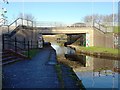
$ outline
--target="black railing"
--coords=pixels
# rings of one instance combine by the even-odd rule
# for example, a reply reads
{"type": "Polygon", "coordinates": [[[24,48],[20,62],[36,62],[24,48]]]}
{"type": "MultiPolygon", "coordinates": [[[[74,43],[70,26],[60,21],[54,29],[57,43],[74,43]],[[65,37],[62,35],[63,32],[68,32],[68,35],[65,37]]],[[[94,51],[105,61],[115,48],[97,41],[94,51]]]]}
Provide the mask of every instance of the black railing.
{"type": "Polygon", "coordinates": [[[30,40],[30,41],[25,39],[24,37],[22,41],[17,39],[17,38],[16,36],[13,40],[13,38],[9,38],[9,36],[7,39],[3,33],[2,38],[2,44],[3,48],[1,49],[6,50],[11,49],[15,51],[17,53],[25,54],[24,53],[26,52],[27,53],[27,57],[31,56],[30,55],[30,50],[33,49],[38,49],[38,41],[34,41],[30,40]]]}

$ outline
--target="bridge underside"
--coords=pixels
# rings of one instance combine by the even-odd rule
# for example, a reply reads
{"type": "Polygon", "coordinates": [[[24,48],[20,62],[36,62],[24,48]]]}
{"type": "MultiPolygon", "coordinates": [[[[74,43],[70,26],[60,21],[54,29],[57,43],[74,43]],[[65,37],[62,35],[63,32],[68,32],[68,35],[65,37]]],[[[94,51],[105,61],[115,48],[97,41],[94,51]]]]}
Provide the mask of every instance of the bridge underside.
{"type": "Polygon", "coordinates": [[[93,28],[91,27],[80,27],[82,28],[75,27],[77,28],[74,27],[70,28],[66,27],[64,28],[41,28],[37,29],[38,32],[44,35],[52,35],[63,34],[67,35],[67,38],[68,44],[71,44],[77,41],[77,43],[81,46],[92,46],[93,44],[93,37],[92,39],[93,35],[93,28]],[[86,37],[88,36],[88,33],[90,37],[86,37]],[[88,42],[90,43],[87,43],[88,42]]]}
{"type": "Polygon", "coordinates": [[[67,34],[67,38],[68,44],[72,44],[72,43],[82,46],[86,46],[86,33],[81,33],[79,34],[67,34]]]}

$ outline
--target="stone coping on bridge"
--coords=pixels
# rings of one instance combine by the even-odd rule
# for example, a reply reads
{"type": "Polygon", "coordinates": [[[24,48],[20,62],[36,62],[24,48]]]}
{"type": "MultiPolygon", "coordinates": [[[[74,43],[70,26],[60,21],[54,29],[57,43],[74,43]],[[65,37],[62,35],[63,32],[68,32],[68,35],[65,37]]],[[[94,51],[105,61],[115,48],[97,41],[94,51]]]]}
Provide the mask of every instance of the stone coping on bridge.
{"type": "Polygon", "coordinates": [[[82,27],[80,28],[76,27],[78,28],[73,27],[73,28],[66,27],[64,28],[37,28],[37,30],[41,33],[45,34],[46,33],[60,34],[67,34],[72,33],[70,34],[75,33],[92,33],[94,29],[91,27],[82,27]]]}

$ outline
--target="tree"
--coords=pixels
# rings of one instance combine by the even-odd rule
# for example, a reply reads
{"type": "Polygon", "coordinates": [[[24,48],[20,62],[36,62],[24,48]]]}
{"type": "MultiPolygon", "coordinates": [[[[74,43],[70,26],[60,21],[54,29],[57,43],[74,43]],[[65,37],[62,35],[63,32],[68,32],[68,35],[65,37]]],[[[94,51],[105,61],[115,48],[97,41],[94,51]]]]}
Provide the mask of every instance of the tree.
{"type": "Polygon", "coordinates": [[[107,25],[107,26],[112,24],[113,20],[113,15],[114,17],[114,22],[118,22],[118,14],[114,14],[104,15],[93,14],[95,15],[88,15],[84,17],[84,22],[87,23],[92,23],[93,21],[99,23],[106,25],[107,25]]]}
{"type": "Polygon", "coordinates": [[[97,22],[101,22],[102,21],[101,17],[102,18],[104,17],[102,15],[94,14],[92,15],[88,15],[84,17],[84,22],[87,23],[92,23],[93,21],[97,22]]]}
{"type": "MultiPolygon", "coordinates": [[[[5,24],[7,20],[7,16],[5,15],[7,12],[6,8],[2,7],[0,9],[0,25],[1,25],[5,24]]],[[[2,1],[6,4],[8,4],[8,0],[4,0],[2,1]]]]}
{"type": "Polygon", "coordinates": [[[36,21],[35,17],[31,14],[27,14],[19,13],[18,18],[21,18],[26,19],[34,22],[33,23],[36,27],[36,21]]]}
{"type": "Polygon", "coordinates": [[[18,18],[21,18],[33,21],[35,20],[35,17],[31,14],[26,14],[20,13],[18,16],[18,18]]]}

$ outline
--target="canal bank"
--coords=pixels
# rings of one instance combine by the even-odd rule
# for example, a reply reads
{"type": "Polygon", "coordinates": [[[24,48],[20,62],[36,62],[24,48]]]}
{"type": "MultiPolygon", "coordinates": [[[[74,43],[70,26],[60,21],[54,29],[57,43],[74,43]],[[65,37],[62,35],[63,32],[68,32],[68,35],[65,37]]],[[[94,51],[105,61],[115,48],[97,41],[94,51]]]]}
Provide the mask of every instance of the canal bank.
{"type": "Polygon", "coordinates": [[[78,80],[82,82],[82,84],[85,88],[86,89],[93,89],[95,90],[99,88],[104,88],[109,89],[118,88],[119,86],[118,84],[119,80],[118,81],[119,72],[115,69],[120,67],[119,66],[119,64],[118,66],[119,60],[113,59],[115,60],[101,58],[97,58],[89,55],[90,56],[81,53],[77,53],[77,48],[75,51],[75,48],[60,46],[60,44],[59,44],[55,41],[49,41],[51,42],[51,46],[56,50],[57,56],[57,61],[60,63],[65,64],[63,65],[71,67],[73,71],[77,76],[78,80]]]}
{"type": "MultiPolygon", "coordinates": [[[[96,48],[96,50],[92,50],[91,48],[91,50],[87,50],[87,46],[85,50],[85,48],[82,49],[80,46],[74,45],[68,45],[68,47],[74,48],[76,51],[76,53],[80,54],[78,53],[84,54],[90,56],[94,56],[95,57],[109,59],[116,60],[120,60],[119,52],[117,49],[117,54],[115,51],[115,53],[107,51],[108,50],[104,51],[106,50],[102,51],[98,51],[96,48]]],[[[98,47],[98,49],[99,49],[99,48],[98,47]]]]}
{"type": "MultiPolygon", "coordinates": [[[[74,72],[82,83],[83,86],[87,89],[93,89],[104,88],[108,89],[108,88],[110,89],[119,88],[118,82],[119,84],[119,78],[120,74],[119,74],[120,72],[115,69],[118,68],[119,68],[119,62],[120,64],[119,60],[116,60],[100,58],[95,57],[86,55],[84,54],[78,53],[80,54],[76,53],[73,52],[69,50],[67,51],[69,52],[64,54],[66,55],[62,55],[58,56],[58,62],[70,67],[71,67],[74,72]]],[[[69,49],[71,47],[64,47],[69,49]]]]}
{"type": "Polygon", "coordinates": [[[85,90],[85,88],[83,84],[82,83],[82,82],[78,77],[73,70],[73,67],[78,66],[80,65],[76,63],[78,62],[67,60],[69,59],[66,59],[64,55],[66,54],[64,53],[74,53],[76,52],[72,49],[68,47],[68,48],[63,46],[59,46],[57,43],[53,42],[52,41],[51,45],[55,50],[56,51],[57,59],[58,64],[55,66],[58,76],[59,81],[60,81],[62,89],[63,88],[71,88],[85,90]]]}

